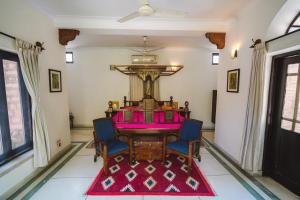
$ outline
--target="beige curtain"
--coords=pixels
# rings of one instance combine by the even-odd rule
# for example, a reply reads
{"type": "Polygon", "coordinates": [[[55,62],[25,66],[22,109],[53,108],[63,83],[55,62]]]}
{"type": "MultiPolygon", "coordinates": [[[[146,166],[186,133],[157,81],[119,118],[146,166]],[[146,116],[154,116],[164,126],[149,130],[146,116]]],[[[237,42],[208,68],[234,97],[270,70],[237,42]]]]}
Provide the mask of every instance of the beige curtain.
{"type": "Polygon", "coordinates": [[[17,39],[16,42],[16,46],[18,54],[20,61],[22,75],[27,89],[31,97],[32,107],[32,117],[33,139],[33,152],[34,156],[33,159],[34,163],[34,167],[42,167],[47,165],[50,158],[50,149],[48,132],[40,102],[40,76],[38,60],[39,55],[41,51],[39,47],[36,47],[31,44],[21,40],[17,39]]]}
{"type": "Polygon", "coordinates": [[[154,91],[154,97],[156,100],[160,100],[160,91],[159,82],[159,78],[155,80],[154,83],[154,87],[153,85],[154,91]]]}
{"type": "MultiPolygon", "coordinates": [[[[143,80],[136,75],[129,75],[130,92],[129,90],[129,92],[130,100],[135,101],[139,101],[143,99],[143,80]]],[[[156,100],[160,100],[160,91],[159,82],[159,78],[157,78],[154,82],[154,87],[153,85],[154,91],[154,97],[156,100]]]]}
{"type": "Polygon", "coordinates": [[[132,101],[139,101],[143,99],[143,80],[142,80],[136,75],[129,75],[129,79],[130,89],[129,94],[131,102],[132,101]]]}
{"type": "Polygon", "coordinates": [[[250,82],[246,115],[241,155],[241,167],[249,172],[253,174],[257,174],[261,171],[262,167],[263,150],[264,142],[264,124],[265,120],[262,119],[263,105],[264,83],[265,64],[266,56],[266,49],[264,44],[259,44],[255,46],[253,51],[250,82]]]}

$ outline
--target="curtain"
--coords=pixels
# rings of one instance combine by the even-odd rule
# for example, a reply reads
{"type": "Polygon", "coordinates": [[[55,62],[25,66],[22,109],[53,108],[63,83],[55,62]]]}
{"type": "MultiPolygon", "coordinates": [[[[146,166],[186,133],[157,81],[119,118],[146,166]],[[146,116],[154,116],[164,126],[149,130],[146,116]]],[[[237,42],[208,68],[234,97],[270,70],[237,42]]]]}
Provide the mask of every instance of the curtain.
{"type": "Polygon", "coordinates": [[[41,49],[27,42],[17,39],[16,42],[16,46],[18,54],[20,61],[22,75],[27,89],[31,97],[32,107],[32,113],[33,145],[33,151],[34,155],[33,159],[34,163],[34,167],[42,167],[47,165],[50,158],[50,151],[49,138],[47,128],[44,117],[41,107],[40,100],[40,76],[38,63],[38,59],[41,49]]]}
{"type": "Polygon", "coordinates": [[[246,114],[242,147],[241,156],[241,167],[247,171],[253,174],[257,174],[261,171],[262,167],[263,150],[264,142],[264,128],[265,126],[261,123],[265,123],[265,120],[262,119],[263,113],[263,105],[264,83],[265,64],[266,56],[266,49],[264,44],[257,44],[254,48],[252,56],[252,61],[250,82],[248,98],[246,114]]]}
{"type": "MultiPolygon", "coordinates": [[[[133,101],[139,101],[143,99],[143,80],[136,75],[129,75],[130,90],[129,92],[130,100],[133,101]]],[[[153,85],[154,91],[154,97],[156,100],[160,100],[160,93],[159,82],[159,78],[158,78],[154,81],[153,85]]]]}
{"type": "Polygon", "coordinates": [[[130,90],[129,92],[130,100],[133,101],[139,101],[143,99],[143,80],[141,80],[138,76],[134,75],[129,75],[130,90]]]}
{"type": "Polygon", "coordinates": [[[159,82],[159,78],[158,78],[154,81],[153,85],[154,83],[153,89],[154,87],[154,97],[156,100],[160,100],[160,91],[159,82]]]}

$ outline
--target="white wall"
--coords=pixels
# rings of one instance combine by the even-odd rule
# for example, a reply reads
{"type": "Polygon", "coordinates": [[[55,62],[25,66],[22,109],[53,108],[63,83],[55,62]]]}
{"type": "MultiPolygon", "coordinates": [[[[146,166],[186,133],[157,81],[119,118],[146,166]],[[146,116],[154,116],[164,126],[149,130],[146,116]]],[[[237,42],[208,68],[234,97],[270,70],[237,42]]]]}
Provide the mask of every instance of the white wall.
{"type": "MultiPolygon", "coordinates": [[[[70,143],[70,135],[68,115],[67,75],[65,74],[64,47],[58,44],[58,33],[51,20],[44,14],[29,5],[26,1],[18,0],[8,0],[10,1],[0,0],[0,26],[1,31],[15,36],[27,41],[34,43],[38,41],[44,42],[45,49],[47,50],[42,52],[39,60],[40,64],[40,77],[41,83],[40,87],[41,91],[41,103],[43,107],[49,132],[51,151],[51,158],[56,155],[70,143]],[[49,93],[48,68],[60,70],[62,71],[62,93],[49,93]],[[60,138],[62,142],[61,148],[57,147],[56,142],[60,138]]],[[[23,180],[16,174],[10,173],[6,175],[11,177],[0,177],[0,195],[6,192],[9,188],[23,180]],[[8,184],[1,182],[8,179],[12,181],[8,184]]],[[[31,164],[26,164],[27,167],[20,169],[16,169],[23,172],[23,177],[36,170],[32,167],[32,158],[31,160],[31,164]]],[[[9,43],[13,43],[7,38],[1,37],[0,42],[0,48],[11,49],[9,43]]]]}
{"type": "Polygon", "coordinates": [[[226,40],[226,45],[225,49],[221,51],[221,65],[218,72],[218,99],[217,106],[216,127],[215,144],[231,157],[238,162],[240,161],[240,156],[245,116],[248,95],[251,64],[252,49],[248,48],[252,44],[251,39],[255,39],[260,38],[265,41],[266,32],[273,18],[284,2],[284,0],[253,0],[242,10],[238,14],[236,19],[233,23],[231,30],[227,33],[226,40]],[[241,68],[240,85],[240,93],[226,93],[227,71],[236,68],[241,68]],[[230,56],[233,49],[238,49],[238,56],[237,60],[232,60],[230,56]]]}
{"type": "MultiPolygon", "coordinates": [[[[75,124],[81,126],[91,126],[93,119],[104,116],[104,111],[108,108],[107,104],[109,100],[119,100],[122,106],[123,95],[129,97],[129,81],[128,76],[124,75],[117,71],[109,71],[110,64],[125,64],[130,63],[130,56],[134,53],[123,48],[104,48],[91,47],[83,48],[73,49],[74,59],[74,64],[67,64],[69,79],[70,109],[73,113],[75,117],[75,124]]],[[[217,71],[217,66],[211,66],[211,50],[205,49],[173,48],[168,48],[156,52],[159,57],[159,63],[164,64],[176,63],[184,65],[184,69],[171,77],[160,77],[160,88],[161,98],[168,100],[171,95],[173,96],[175,101],[179,101],[180,105],[183,106],[185,100],[189,100],[192,113],[192,117],[204,121],[204,127],[211,127],[214,125],[210,122],[211,114],[211,94],[213,89],[216,89],[217,71]]]]}

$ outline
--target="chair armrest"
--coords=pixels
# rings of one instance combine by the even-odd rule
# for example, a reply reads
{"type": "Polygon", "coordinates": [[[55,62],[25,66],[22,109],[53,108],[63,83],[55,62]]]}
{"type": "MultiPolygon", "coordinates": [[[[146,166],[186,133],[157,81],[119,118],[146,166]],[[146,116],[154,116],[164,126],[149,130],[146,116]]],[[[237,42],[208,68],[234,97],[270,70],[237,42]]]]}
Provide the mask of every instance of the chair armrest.
{"type": "Polygon", "coordinates": [[[192,140],[188,142],[192,144],[196,143],[200,143],[201,141],[201,139],[197,140],[192,140]]]}
{"type": "Polygon", "coordinates": [[[166,137],[175,136],[177,139],[179,137],[179,133],[168,133],[166,137]]]}
{"type": "Polygon", "coordinates": [[[116,138],[119,139],[119,137],[123,136],[127,138],[128,139],[129,139],[129,135],[127,134],[123,134],[119,132],[117,132],[116,138]]]}

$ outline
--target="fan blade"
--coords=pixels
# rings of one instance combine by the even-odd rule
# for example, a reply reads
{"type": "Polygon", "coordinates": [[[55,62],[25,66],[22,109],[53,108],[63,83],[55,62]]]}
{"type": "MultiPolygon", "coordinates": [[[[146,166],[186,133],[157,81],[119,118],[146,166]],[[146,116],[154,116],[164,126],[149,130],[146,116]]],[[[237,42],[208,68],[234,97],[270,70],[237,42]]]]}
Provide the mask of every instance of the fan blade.
{"type": "Polygon", "coordinates": [[[129,50],[134,51],[139,53],[143,53],[145,51],[142,49],[133,49],[129,48],[129,50]]]}
{"type": "Polygon", "coordinates": [[[187,14],[187,12],[175,10],[165,10],[155,9],[155,10],[154,16],[161,17],[185,17],[187,14]]]}
{"type": "Polygon", "coordinates": [[[124,17],[119,19],[118,22],[122,23],[133,19],[140,16],[140,13],[138,12],[134,12],[124,17]]]}
{"type": "Polygon", "coordinates": [[[164,49],[164,47],[156,47],[158,48],[146,49],[146,51],[147,53],[160,50],[160,49],[164,49]]]}

